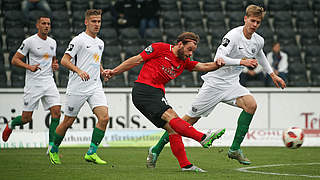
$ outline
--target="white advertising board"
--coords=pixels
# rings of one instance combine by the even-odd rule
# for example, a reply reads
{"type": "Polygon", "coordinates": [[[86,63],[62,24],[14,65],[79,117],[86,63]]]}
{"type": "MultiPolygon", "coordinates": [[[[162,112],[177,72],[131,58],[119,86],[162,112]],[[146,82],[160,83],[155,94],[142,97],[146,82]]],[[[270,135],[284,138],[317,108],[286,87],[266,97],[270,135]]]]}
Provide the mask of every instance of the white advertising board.
{"type": "MultiPolygon", "coordinates": [[[[258,108],[250,126],[250,130],[243,145],[250,146],[282,146],[280,131],[289,127],[300,127],[305,129],[308,137],[304,145],[316,146],[320,146],[320,112],[318,104],[320,97],[320,91],[312,91],[306,90],[292,91],[272,91],[271,90],[251,91],[257,102],[258,108]]],[[[142,132],[148,134],[153,137],[155,133],[159,139],[162,131],[158,129],[137,110],[134,106],[131,99],[131,89],[112,90],[106,89],[106,95],[109,106],[109,111],[110,119],[107,132],[113,133],[116,136],[122,137],[132,133],[139,137],[142,132]]],[[[40,103],[39,109],[34,112],[32,123],[17,127],[7,143],[0,142],[0,147],[42,147],[47,144],[48,128],[50,117],[49,111],[44,111],[40,103]],[[28,137],[26,141],[23,137],[28,137]]],[[[201,118],[195,126],[198,130],[205,131],[209,129],[227,128],[227,132],[220,144],[222,146],[229,146],[232,142],[234,131],[237,125],[237,119],[242,110],[235,107],[220,103],[208,117],[201,118]]],[[[7,121],[21,114],[22,108],[23,91],[6,92],[3,88],[0,92],[0,131],[2,132],[5,127],[7,121]]],[[[179,90],[167,90],[166,97],[169,103],[178,114],[179,116],[183,116],[189,107],[198,89],[179,90]]],[[[98,121],[86,103],[79,114],[77,119],[70,130],[70,135],[82,134],[86,134],[91,137],[93,125],[98,121]]],[[[147,142],[143,141],[136,141],[128,140],[115,143],[105,143],[104,146],[129,146],[133,145],[142,146],[148,144],[153,144],[157,138],[153,138],[153,140],[147,142]]],[[[88,144],[89,142],[75,141],[76,142],[66,141],[66,145],[81,145],[88,144]]],[[[184,139],[186,145],[197,146],[197,142],[188,139],[184,139]]],[[[65,101],[64,90],[62,90],[61,99],[63,105],[65,101]]],[[[63,120],[63,113],[62,114],[61,121],[63,120]]],[[[108,138],[106,142],[111,142],[108,138]]]]}

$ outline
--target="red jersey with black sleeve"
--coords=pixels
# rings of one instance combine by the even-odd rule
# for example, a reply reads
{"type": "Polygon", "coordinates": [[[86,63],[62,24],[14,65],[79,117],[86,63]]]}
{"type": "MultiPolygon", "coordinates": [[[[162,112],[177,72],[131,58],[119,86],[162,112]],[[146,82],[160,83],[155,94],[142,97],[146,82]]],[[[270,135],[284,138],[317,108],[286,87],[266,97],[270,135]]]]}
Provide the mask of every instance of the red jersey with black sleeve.
{"type": "Polygon", "coordinates": [[[165,89],[164,87],[166,83],[180,75],[185,69],[192,71],[192,70],[198,62],[196,61],[190,61],[190,57],[185,60],[182,60],[175,56],[172,51],[173,45],[168,44],[158,42],[160,43],[154,43],[149,46],[145,49],[140,54],[145,62],[144,63],[137,80],[135,82],[143,83],[152,86],[156,88],[161,88],[165,93],[165,89]]]}

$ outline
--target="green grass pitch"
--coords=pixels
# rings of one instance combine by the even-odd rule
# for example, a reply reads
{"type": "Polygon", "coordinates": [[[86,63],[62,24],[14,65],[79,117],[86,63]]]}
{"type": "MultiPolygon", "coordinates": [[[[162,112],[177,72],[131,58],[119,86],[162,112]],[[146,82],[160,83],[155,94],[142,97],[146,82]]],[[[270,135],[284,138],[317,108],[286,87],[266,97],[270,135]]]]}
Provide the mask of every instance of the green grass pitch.
{"type": "Polygon", "coordinates": [[[46,149],[0,149],[0,180],[23,179],[56,179],[54,180],[92,179],[96,180],[101,179],[111,180],[115,179],[124,180],[130,179],[145,180],[166,180],[211,179],[222,180],[238,179],[254,180],[258,179],[267,180],[286,179],[290,180],[313,179],[320,179],[320,147],[303,147],[299,149],[288,149],[284,147],[247,147],[241,148],[247,156],[252,162],[252,165],[246,166],[239,164],[237,161],[229,159],[226,155],[228,148],[224,147],[216,147],[208,149],[198,148],[193,147],[186,148],[187,156],[192,163],[208,171],[207,173],[181,172],[178,163],[172,154],[170,148],[166,147],[160,156],[157,165],[155,169],[147,169],[145,163],[148,147],[127,148],[123,147],[119,148],[112,147],[108,148],[99,148],[98,153],[100,157],[108,162],[108,165],[97,165],[84,161],[84,155],[88,148],[61,148],[60,150],[62,165],[51,165],[46,154],[46,149]],[[241,172],[235,169],[244,167],[254,167],[249,171],[255,171],[260,173],[241,172]],[[258,167],[264,165],[274,165],[276,166],[258,167]]]}

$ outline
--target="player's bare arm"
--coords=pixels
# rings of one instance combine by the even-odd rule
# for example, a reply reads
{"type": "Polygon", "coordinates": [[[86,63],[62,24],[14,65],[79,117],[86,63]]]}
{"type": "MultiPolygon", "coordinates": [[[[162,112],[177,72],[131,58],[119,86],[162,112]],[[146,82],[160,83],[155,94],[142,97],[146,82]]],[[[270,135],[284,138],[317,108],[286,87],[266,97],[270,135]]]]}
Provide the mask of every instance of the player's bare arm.
{"type": "Polygon", "coordinates": [[[18,52],[16,52],[12,59],[12,62],[11,62],[13,65],[27,69],[33,72],[37,71],[39,68],[40,70],[42,69],[38,66],[41,64],[31,65],[27,64],[22,61],[22,60],[25,56],[22,54],[18,52]]]}
{"type": "Polygon", "coordinates": [[[281,87],[283,90],[286,86],[286,84],[283,79],[278,76],[274,73],[272,72],[273,73],[269,74],[277,88],[281,87]]]}
{"type": "Polygon", "coordinates": [[[254,68],[258,66],[258,63],[256,59],[243,58],[242,60],[241,58],[240,65],[248,67],[254,68]]]}
{"type": "Polygon", "coordinates": [[[100,66],[100,71],[101,75],[104,79],[104,81],[108,81],[110,79],[110,75],[109,77],[108,75],[104,69],[101,63],[100,66]]]}
{"type": "Polygon", "coordinates": [[[71,56],[70,55],[65,53],[61,60],[61,64],[70,70],[77,73],[81,78],[84,81],[86,81],[90,79],[89,73],[88,75],[85,71],[83,71],[73,64],[72,64],[70,60],[71,60],[71,56]]]}
{"type": "Polygon", "coordinates": [[[117,75],[123,72],[127,71],[140,64],[143,63],[144,60],[143,59],[141,56],[142,55],[138,55],[134,56],[121,63],[120,65],[116,67],[112,70],[109,69],[105,70],[106,75],[111,78],[112,76],[117,75]]]}
{"type": "Polygon", "coordinates": [[[205,72],[212,71],[216,70],[225,65],[225,63],[223,59],[221,58],[217,58],[214,62],[210,62],[204,63],[199,62],[194,68],[193,71],[198,71],[205,72]]]}
{"type": "Polygon", "coordinates": [[[58,61],[55,56],[52,58],[52,70],[55,71],[59,69],[59,66],[58,61]]]}

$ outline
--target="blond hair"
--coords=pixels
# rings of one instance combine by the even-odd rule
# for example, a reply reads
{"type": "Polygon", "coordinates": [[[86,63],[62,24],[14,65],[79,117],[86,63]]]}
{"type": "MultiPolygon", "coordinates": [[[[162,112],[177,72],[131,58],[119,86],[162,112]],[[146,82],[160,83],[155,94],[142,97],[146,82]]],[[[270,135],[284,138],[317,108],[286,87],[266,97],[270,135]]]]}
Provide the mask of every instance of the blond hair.
{"type": "Polygon", "coordinates": [[[184,32],[182,33],[178,36],[176,41],[177,41],[178,44],[180,41],[184,44],[188,43],[189,42],[195,42],[193,43],[198,44],[199,40],[200,42],[200,37],[196,34],[192,32],[184,32]]]}
{"type": "Polygon", "coordinates": [[[255,5],[249,5],[246,9],[246,16],[249,17],[251,16],[256,17],[261,17],[261,21],[263,19],[266,13],[263,7],[262,7],[255,5]]]}
{"type": "Polygon", "coordinates": [[[102,14],[102,10],[100,9],[90,9],[85,12],[85,17],[86,19],[93,15],[95,16],[100,15],[102,14]]]}

